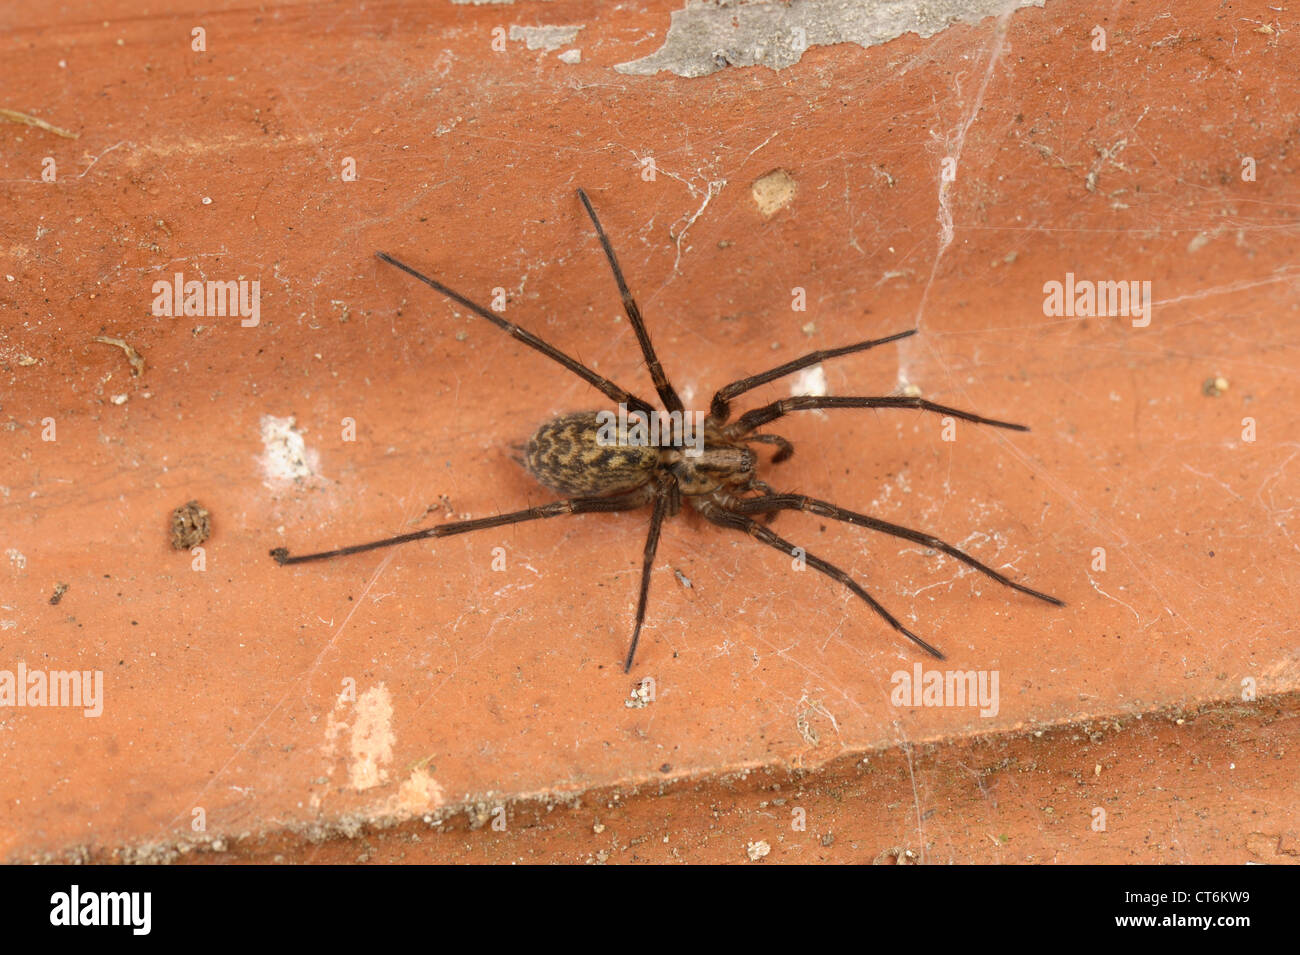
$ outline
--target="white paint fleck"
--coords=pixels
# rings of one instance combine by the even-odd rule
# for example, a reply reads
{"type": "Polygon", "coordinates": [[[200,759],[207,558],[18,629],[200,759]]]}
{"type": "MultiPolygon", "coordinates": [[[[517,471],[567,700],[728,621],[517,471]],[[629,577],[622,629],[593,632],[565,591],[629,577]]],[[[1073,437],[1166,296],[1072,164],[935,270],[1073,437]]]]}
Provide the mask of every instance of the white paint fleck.
{"type": "Polygon", "coordinates": [[[319,468],[319,453],[307,448],[301,431],[297,429],[295,417],[278,418],[272,415],[263,415],[261,419],[261,437],[264,447],[261,463],[265,478],[277,481],[297,480],[314,476],[319,468]]]}
{"type": "Polygon", "coordinates": [[[443,788],[425,767],[416,767],[411,774],[400,786],[392,807],[394,811],[409,816],[415,815],[440,806],[447,801],[443,788]]]}
{"type": "Polygon", "coordinates": [[[527,26],[511,25],[508,36],[511,41],[524,42],[529,50],[543,49],[549,52],[574,42],[583,25],[547,26],[527,26]]]}
{"type": "Polygon", "coordinates": [[[562,62],[571,65],[578,65],[581,61],[581,50],[575,48],[560,53],[557,58],[562,62]]]}
{"type": "Polygon", "coordinates": [[[790,390],[791,395],[805,395],[824,396],[829,393],[828,385],[824,369],[820,363],[798,373],[791,379],[790,390]]]}
{"type": "Polygon", "coordinates": [[[392,725],[393,713],[391,695],[382,682],[360,694],[355,705],[355,718],[351,729],[349,779],[353,788],[359,790],[372,788],[386,781],[389,773],[382,767],[392,761],[395,738],[392,725]]]}
{"type": "Polygon", "coordinates": [[[988,16],[1001,15],[1010,8],[1045,5],[1045,0],[896,0],[866,4],[855,0],[752,0],[746,3],[734,3],[729,0],[688,0],[684,8],[673,12],[663,47],[645,58],[616,65],[615,70],[626,74],[651,75],[664,70],[685,77],[701,77],[725,68],[761,65],[778,70],[797,64],[806,50],[813,46],[853,43],[866,47],[882,44],[911,31],[926,39],[957,22],[974,23],[988,16]]]}
{"type": "Polygon", "coordinates": [[[27,559],[23,553],[13,548],[6,549],[6,555],[11,565],[15,570],[20,571],[25,570],[27,565],[27,559]]]}

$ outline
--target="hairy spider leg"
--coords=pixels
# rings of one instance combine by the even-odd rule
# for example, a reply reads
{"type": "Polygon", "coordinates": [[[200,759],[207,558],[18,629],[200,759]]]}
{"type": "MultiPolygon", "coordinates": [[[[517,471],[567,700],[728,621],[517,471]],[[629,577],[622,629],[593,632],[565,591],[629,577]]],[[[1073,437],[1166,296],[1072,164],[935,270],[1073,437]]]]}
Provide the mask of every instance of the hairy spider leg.
{"type": "Polygon", "coordinates": [[[406,534],[365,543],[311,554],[291,556],[286,548],[276,548],[269,552],[280,565],[295,564],[340,557],[423,539],[445,537],[479,530],[568,514],[574,514],[631,510],[642,506],[650,500],[654,492],[653,485],[648,484],[620,495],[605,497],[583,497],[564,499],[525,509],[478,519],[445,523],[406,534]]]}
{"type": "Polygon", "coordinates": [[[645,617],[652,566],[657,549],[663,523],[671,501],[670,494],[658,492],[655,485],[647,484],[621,495],[564,499],[522,510],[471,520],[446,523],[414,532],[371,542],[311,554],[291,556],[285,547],[273,549],[269,553],[281,566],[341,557],[418,540],[451,536],[469,532],[569,514],[624,511],[637,509],[653,499],[655,504],[645,548],[637,611],[631,643],[625,659],[624,672],[630,672],[645,617]]]}
{"type": "Polygon", "coordinates": [[[1065,606],[1064,601],[1016,582],[955,547],[934,536],[847,509],[826,501],[797,494],[785,493],[773,493],[763,497],[751,498],[738,498],[733,496],[725,503],[729,509],[746,514],[773,513],[780,510],[797,510],[874,530],[940,551],[968,565],[1007,587],[1057,606],[1065,606]]]}
{"type": "Polygon", "coordinates": [[[633,635],[624,663],[624,673],[630,672],[637,647],[646,612],[652,567],[659,543],[662,526],[669,508],[670,496],[661,490],[656,497],[649,530],[645,545],[639,595],[633,635]]]}
{"type": "Polygon", "coordinates": [[[712,500],[707,498],[692,501],[693,506],[708,520],[717,525],[744,531],[760,542],[795,557],[802,555],[802,559],[810,566],[849,588],[852,592],[863,600],[890,626],[938,659],[945,659],[944,654],[904,626],[860,585],[841,569],[782,538],[749,516],[728,510],[712,500]]]}
{"type": "Polygon", "coordinates": [[[770,459],[770,463],[775,464],[783,462],[792,456],[794,452],[794,446],[790,441],[777,434],[766,433],[764,434],[753,434],[745,436],[740,439],[743,443],[763,443],[777,445],[778,449],[770,459]]]}
{"type": "Polygon", "coordinates": [[[729,402],[739,395],[753,388],[832,358],[863,351],[917,334],[917,329],[910,329],[883,338],[830,349],[816,351],[759,374],[746,377],[731,383],[718,390],[712,399],[709,418],[714,424],[722,425],[730,415],[729,402]]]}
{"type": "Polygon", "coordinates": [[[384,252],[375,252],[377,258],[400,269],[505,331],[520,341],[557,362],[595,387],[615,402],[624,403],[630,409],[652,414],[655,410],[651,405],[610,381],[529,331],[511,322],[506,321],[496,314],[443,284],[384,252]]]}
{"type": "Polygon", "coordinates": [[[638,305],[632,296],[610,242],[585,191],[579,187],[578,195],[591,219],[612,271],[620,293],[624,309],[634,330],[657,392],[669,412],[682,412],[684,408],[681,399],[667,377],[655,352],[638,305]]]}
{"type": "Polygon", "coordinates": [[[742,437],[754,429],[784,416],[792,411],[839,408],[899,408],[924,410],[950,416],[971,422],[1024,432],[1030,431],[1027,426],[995,420],[931,402],[917,397],[901,396],[878,397],[816,396],[803,395],[782,399],[749,411],[724,429],[726,436],[733,439],[742,437]]]}

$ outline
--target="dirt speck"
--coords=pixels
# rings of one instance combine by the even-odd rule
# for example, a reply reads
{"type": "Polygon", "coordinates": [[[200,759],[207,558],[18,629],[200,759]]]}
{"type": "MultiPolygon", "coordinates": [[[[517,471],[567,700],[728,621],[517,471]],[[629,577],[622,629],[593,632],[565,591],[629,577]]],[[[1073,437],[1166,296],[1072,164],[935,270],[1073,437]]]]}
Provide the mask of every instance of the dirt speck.
{"type": "Polygon", "coordinates": [[[919,857],[913,850],[896,846],[885,850],[874,858],[872,865],[914,865],[919,864],[919,857]]]}
{"type": "Polygon", "coordinates": [[[49,600],[50,605],[58,605],[69,587],[68,583],[60,583],[55,586],[54,591],[49,600]]]}
{"type": "Polygon", "coordinates": [[[1227,379],[1222,376],[1215,376],[1205,380],[1202,387],[1203,394],[1209,397],[1218,397],[1225,393],[1229,387],[1229,383],[1227,379]]]}
{"type": "Polygon", "coordinates": [[[171,519],[171,542],[174,549],[187,550],[204,542],[211,534],[210,512],[193,499],[173,511],[171,519]]]}

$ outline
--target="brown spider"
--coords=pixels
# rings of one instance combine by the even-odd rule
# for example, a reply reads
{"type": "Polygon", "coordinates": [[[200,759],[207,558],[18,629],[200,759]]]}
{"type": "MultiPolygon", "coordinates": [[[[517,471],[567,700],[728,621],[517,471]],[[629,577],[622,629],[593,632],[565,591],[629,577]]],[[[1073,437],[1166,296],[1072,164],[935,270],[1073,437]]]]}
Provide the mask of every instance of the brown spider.
{"type": "MultiPolygon", "coordinates": [[[[793,411],[838,408],[914,408],[1017,431],[1028,431],[1025,426],[998,421],[912,397],[794,396],[755,408],[728,425],[731,400],[753,388],[828,359],[865,350],[916,334],[913,329],[875,340],[815,352],[725,386],[714,395],[696,448],[685,448],[681,430],[654,440],[632,440],[639,432],[626,421],[647,422],[659,413],[648,404],[533,334],[381,251],[376,257],[404,271],[572,371],[619,404],[624,416],[611,433],[609,412],[577,412],[550,420],[537,429],[526,447],[526,467],[539,482],[567,498],[496,516],[443,524],[399,536],[318,553],[293,556],[282,546],[269,552],[282,565],[339,557],[411,541],[448,536],[566,514],[624,511],[654,503],[645,550],[634,630],[623,671],[631,669],[645,615],[651,571],[664,519],[678,514],[684,497],[707,521],[746,532],[761,542],[797,558],[848,587],[892,627],[939,660],[944,654],[905,627],[846,572],[775,534],[752,516],[797,510],[879,531],[950,555],[1008,587],[1061,607],[1063,601],[1015,582],[939,538],[799,494],[777,493],[756,476],[757,454],[746,445],[758,442],[777,446],[771,463],[787,460],[795,448],[786,438],[756,429],[793,411]]],[[[660,399],[669,413],[685,419],[683,404],[657,358],[638,307],[629,290],[611,244],[584,190],[577,193],[594,225],[660,399]]]]}

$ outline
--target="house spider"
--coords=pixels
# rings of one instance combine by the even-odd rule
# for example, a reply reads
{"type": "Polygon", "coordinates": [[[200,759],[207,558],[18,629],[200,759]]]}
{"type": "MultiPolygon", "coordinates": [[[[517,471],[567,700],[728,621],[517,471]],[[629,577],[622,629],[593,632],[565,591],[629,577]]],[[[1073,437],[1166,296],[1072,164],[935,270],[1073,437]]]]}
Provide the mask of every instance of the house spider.
{"type": "MultiPolygon", "coordinates": [[[[939,538],[800,494],[778,493],[756,476],[758,458],[750,444],[773,444],[772,464],[787,460],[795,450],[787,438],[755,430],[793,411],[840,408],[913,408],[1020,432],[1027,427],[995,420],[912,397],[793,396],[750,410],[728,425],[731,401],[746,391],[826,360],[890,343],[915,334],[914,328],[883,338],[815,352],[726,385],[714,395],[696,448],[685,448],[682,429],[650,441],[630,441],[638,432],[621,421],[614,433],[608,430],[611,412],[577,412],[542,423],[527,444],[525,466],[537,481],[566,498],[514,512],[444,524],[381,540],[292,557],[283,546],[269,552],[281,566],[339,557],[412,541],[448,536],[566,514],[625,511],[653,504],[645,547],[634,630],[623,669],[630,672],[644,620],[652,567],[664,520],[679,513],[684,499],[710,523],[746,532],[760,542],[794,557],[849,588],[889,625],[937,659],[944,654],[908,629],[843,570],[780,537],[753,517],[785,510],[803,511],[877,531],[945,553],[1010,588],[1060,607],[1063,601],[1015,582],[939,538]]],[[[528,331],[387,254],[379,251],[377,257],[414,277],[565,367],[618,403],[628,421],[647,423],[660,413],[645,402],[528,331]]],[[[576,192],[595,228],[657,392],[669,415],[685,421],[684,405],[663,370],[609,240],[585,191],[576,192]]]]}

